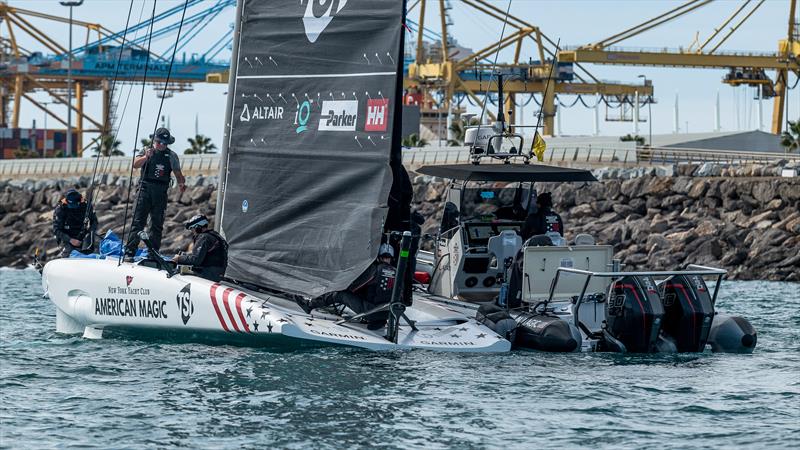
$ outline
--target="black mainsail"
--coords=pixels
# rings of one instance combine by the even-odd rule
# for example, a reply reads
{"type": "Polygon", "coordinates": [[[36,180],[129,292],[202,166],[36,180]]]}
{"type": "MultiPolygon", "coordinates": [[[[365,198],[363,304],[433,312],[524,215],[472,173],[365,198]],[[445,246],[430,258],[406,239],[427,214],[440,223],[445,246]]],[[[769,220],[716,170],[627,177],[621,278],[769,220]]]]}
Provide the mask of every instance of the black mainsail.
{"type": "Polygon", "coordinates": [[[399,152],[399,91],[402,85],[404,0],[244,0],[237,10],[237,24],[229,96],[227,145],[223,155],[220,229],[230,243],[227,277],[284,291],[315,295],[345,288],[375,259],[387,210],[387,198],[392,181],[390,154],[399,152]]]}

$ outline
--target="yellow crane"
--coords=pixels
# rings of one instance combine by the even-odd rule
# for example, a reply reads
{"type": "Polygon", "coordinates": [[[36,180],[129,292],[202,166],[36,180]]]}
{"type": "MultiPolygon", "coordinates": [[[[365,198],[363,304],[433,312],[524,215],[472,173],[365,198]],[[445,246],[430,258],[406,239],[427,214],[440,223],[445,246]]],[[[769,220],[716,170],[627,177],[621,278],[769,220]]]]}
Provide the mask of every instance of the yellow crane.
{"type": "Polygon", "coordinates": [[[726,84],[759,86],[765,97],[774,97],[771,132],[779,135],[782,130],[787,90],[787,78],[790,71],[800,77],[800,65],[798,61],[800,46],[795,20],[797,0],[789,0],[788,38],[778,42],[778,52],[762,53],[758,52],[744,53],[720,52],[719,48],[764,4],[765,0],[745,0],[738,4],[732,13],[702,42],[685,49],[656,51],[619,49],[613,46],[625,40],[697,10],[714,0],[691,0],[653,18],[599,41],[573,49],[559,51],[559,60],[567,62],[621,65],[654,66],[659,67],[728,69],[729,73],[723,80],[726,84]],[[770,79],[766,74],[767,70],[775,70],[775,80],[770,79]]]}
{"type": "MultiPolygon", "coordinates": [[[[480,63],[498,51],[514,46],[514,56],[511,62],[498,64],[496,68],[518,74],[518,77],[507,77],[508,81],[504,85],[506,96],[505,110],[515,114],[515,95],[525,93],[542,93],[543,131],[544,135],[552,135],[554,130],[555,107],[556,94],[599,94],[612,99],[621,99],[640,95],[644,101],[652,101],[653,88],[651,84],[621,84],[600,81],[579,64],[573,65],[584,74],[574,73],[574,79],[566,79],[558,76],[559,70],[551,71],[551,64],[560,62],[556,43],[542,32],[540,28],[483,0],[459,0],[461,4],[481,13],[483,17],[507,23],[511,30],[499,40],[467,55],[455,55],[451,52],[448,31],[448,0],[417,0],[409,5],[409,12],[419,5],[419,17],[415,61],[409,67],[408,76],[404,83],[406,87],[419,87],[427,105],[433,105],[434,110],[444,114],[448,114],[454,94],[465,94],[483,108],[485,100],[481,97],[485,92],[497,90],[495,86],[489,86],[491,64],[480,63]],[[435,52],[428,48],[423,38],[426,7],[433,2],[437,2],[441,29],[440,50],[435,52]],[[519,61],[525,44],[532,45],[539,60],[526,62],[519,61]],[[481,73],[487,75],[474,80],[469,77],[469,73],[481,73]],[[555,73],[554,79],[548,84],[549,73],[555,73]],[[443,100],[437,102],[433,99],[437,96],[443,100]]],[[[489,111],[490,118],[496,118],[489,111]]]]}

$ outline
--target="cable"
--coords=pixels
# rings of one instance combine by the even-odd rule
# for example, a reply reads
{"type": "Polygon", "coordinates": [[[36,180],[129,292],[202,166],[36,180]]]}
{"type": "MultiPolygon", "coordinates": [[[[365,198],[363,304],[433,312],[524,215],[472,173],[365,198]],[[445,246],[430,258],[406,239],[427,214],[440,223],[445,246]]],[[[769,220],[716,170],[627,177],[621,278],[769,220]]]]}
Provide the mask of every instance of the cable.
{"type": "Polygon", "coordinates": [[[580,100],[580,96],[579,95],[572,104],[568,106],[561,102],[561,101],[558,95],[556,95],[555,98],[556,102],[557,100],[558,105],[564,108],[571,108],[575,106],[580,100]]]}
{"type": "Polygon", "coordinates": [[[481,110],[478,127],[476,135],[480,135],[480,129],[483,122],[487,104],[486,100],[488,97],[492,82],[495,76],[495,71],[497,66],[497,62],[501,48],[501,47],[509,17],[511,5],[513,0],[509,0],[499,40],[498,41],[498,46],[492,66],[490,76],[484,96],[484,101],[481,110]]]}
{"type": "MultiPolygon", "coordinates": [[[[134,146],[128,182],[125,211],[123,223],[122,241],[123,249],[118,260],[118,266],[121,264],[124,253],[124,247],[127,242],[126,235],[128,213],[129,209],[134,165],[136,157],[136,142],[134,146]]],[[[139,112],[137,117],[141,117],[144,95],[146,85],[148,68],[150,59],[150,49],[151,39],[148,39],[147,54],[145,64],[139,108],[139,112]]],[[[152,30],[154,23],[157,0],[154,0],[150,24],[150,29],[149,33],[152,38],[152,30]]],[[[140,125],[141,120],[137,120],[135,136],[135,141],[138,141],[140,125]]]]}

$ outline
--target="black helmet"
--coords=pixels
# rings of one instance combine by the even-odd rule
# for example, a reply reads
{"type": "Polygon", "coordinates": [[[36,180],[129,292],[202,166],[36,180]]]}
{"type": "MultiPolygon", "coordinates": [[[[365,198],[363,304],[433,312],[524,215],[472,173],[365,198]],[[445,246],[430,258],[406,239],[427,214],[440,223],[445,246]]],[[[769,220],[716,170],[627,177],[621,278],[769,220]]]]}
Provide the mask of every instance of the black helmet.
{"type": "Polygon", "coordinates": [[[537,204],[538,202],[540,206],[544,208],[551,208],[553,205],[551,193],[547,192],[540,194],[537,199],[537,204]]]}
{"type": "Polygon", "coordinates": [[[175,138],[171,135],[168,129],[162,127],[157,129],[154,135],[150,135],[151,140],[160,142],[166,144],[171,144],[175,142],[175,138]]]}
{"type": "Polygon", "coordinates": [[[204,215],[200,214],[194,216],[188,221],[184,224],[185,228],[189,230],[199,227],[208,226],[209,222],[208,218],[204,215]]]}
{"type": "Polygon", "coordinates": [[[77,208],[80,204],[82,197],[80,193],[76,189],[72,188],[66,192],[65,197],[67,204],[67,208],[77,208]]]}

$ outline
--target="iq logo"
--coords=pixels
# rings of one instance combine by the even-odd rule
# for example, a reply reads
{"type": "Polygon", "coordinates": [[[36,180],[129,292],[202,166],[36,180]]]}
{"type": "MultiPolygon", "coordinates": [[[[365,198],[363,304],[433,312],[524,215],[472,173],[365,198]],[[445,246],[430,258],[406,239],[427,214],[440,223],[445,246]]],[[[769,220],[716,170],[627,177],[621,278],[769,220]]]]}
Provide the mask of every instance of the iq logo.
{"type": "Polygon", "coordinates": [[[299,134],[307,130],[307,124],[310,117],[311,111],[311,105],[310,101],[306,100],[299,106],[298,110],[295,115],[295,119],[296,133],[299,134]]]}
{"type": "Polygon", "coordinates": [[[389,99],[369,99],[367,103],[367,109],[365,131],[377,131],[382,132],[387,130],[388,122],[388,109],[389,99]]]}

